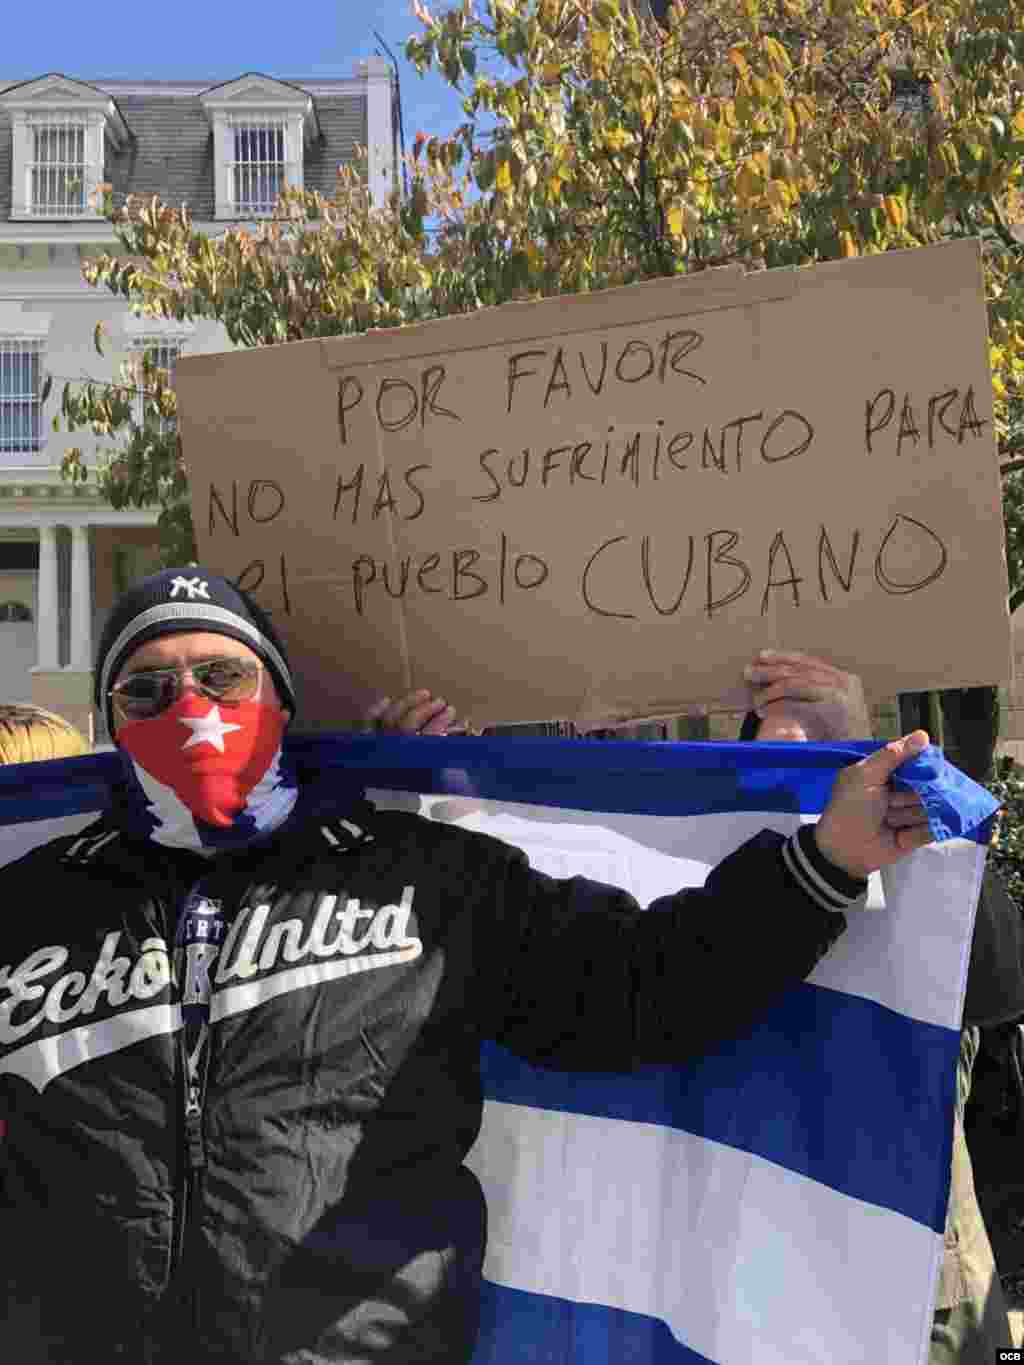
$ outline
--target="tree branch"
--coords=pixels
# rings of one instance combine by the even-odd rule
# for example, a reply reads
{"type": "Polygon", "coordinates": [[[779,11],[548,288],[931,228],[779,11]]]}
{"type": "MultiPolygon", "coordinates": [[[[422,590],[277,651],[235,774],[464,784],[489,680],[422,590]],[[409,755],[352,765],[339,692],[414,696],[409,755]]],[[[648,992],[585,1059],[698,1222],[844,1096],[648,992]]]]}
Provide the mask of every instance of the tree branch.
{"type": "Polygon", "coordinates": [[[989,210],[995,220],[997,233],[1004,246],[1019,253],[1022,249],[1022,244],[1014,237],[1001,212],[994,195],[988,194],[987,199],[989,210]]]}

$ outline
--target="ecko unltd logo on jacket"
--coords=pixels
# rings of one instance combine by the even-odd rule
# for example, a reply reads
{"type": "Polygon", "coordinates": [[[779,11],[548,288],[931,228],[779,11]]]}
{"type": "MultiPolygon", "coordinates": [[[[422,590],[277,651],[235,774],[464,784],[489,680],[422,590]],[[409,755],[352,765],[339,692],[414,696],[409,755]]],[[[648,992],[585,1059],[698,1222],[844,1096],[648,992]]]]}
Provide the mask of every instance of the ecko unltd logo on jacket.
{"type": "MultiPolygon", "coordinates": [[[[147,1038],[174,1033],[183,1026],[167,945],[161,937],[144,939],[135,958],[120,952],[122,931],[108,932],[89,970],[74,966],[84,951],[59,945],[40,946],[17,965],[0,967],[0,1072],[24,1078],[40,1093],[55,1078],[84,1063],[119,1051],[147,1038]]],[[[360,899],[322,894],[311,918],[287,918],[271,922],[272,907],[265,903],[241,909],[215,953],[203,952],[201,964],[186,963],[186,974],[203,973],[204,981],[191,980],[188,995],[209,987],[211,1023],[241,1013],[283,994],[360,973],[411,962],[424,951],[412,917],[415,887],[405,886],[398,903],[364,908],[360,899]]]]}

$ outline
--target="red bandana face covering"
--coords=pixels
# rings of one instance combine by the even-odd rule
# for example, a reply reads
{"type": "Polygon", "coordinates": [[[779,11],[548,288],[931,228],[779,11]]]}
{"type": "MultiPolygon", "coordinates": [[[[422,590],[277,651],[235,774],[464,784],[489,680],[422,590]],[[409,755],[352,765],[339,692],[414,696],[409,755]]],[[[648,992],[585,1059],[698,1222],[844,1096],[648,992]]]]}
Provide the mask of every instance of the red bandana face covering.
{"type": "Polygon", "coordinates": [[[117,743],[141,769],[173,792],[197,819],[220,830],[230,828],[246,806],[248,797],[278,757],[286,724],[284,711],[256,700],[222,706],[189,691],[158,716],[125,724],[117,731],[117,743]]]}

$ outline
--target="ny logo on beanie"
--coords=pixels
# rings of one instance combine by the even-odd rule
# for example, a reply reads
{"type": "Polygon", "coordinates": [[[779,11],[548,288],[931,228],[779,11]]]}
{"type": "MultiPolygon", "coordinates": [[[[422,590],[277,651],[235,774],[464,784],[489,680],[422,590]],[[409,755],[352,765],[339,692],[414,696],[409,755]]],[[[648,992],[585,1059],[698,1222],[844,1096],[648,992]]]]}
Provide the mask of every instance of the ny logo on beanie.
{"type": "Polygon", "coordinates": [[[176,598],[179,592],[187,593],[188,600],[194,600],[198,598],[209,600],[208,582],[203,580],[198,577],[186,578],[182,576],[177,576],[172,579],[169,596],[171,598],[176,598]]]}

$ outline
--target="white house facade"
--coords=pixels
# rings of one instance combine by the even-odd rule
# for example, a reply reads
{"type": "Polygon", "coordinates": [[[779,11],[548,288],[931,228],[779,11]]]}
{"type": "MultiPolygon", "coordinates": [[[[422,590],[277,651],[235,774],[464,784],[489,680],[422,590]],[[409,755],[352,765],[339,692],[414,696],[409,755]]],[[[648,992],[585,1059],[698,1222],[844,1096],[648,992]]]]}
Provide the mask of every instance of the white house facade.
{"type": "Polygon", "coordinates": [[[64,381],[114,379],[120,362],[147,349],[161,366],[172,369],[178,355],[231,348],[220,325],[135,318],[126,303],[84,284],[80,267],[90,255],[118,248],[112,232],[89,199],[98,184],[111,184],[117,201],[131,194],[155,194],[172,205],[187,203],[198,228],[213,235],[234,224],[252,224],[269,215],[280,191],[293,185],[332,194],[338,167],[366,147],[370,188],[377,198],[391,192],[398,166],[392,75],[387,63],[376,57],[357,63],[351,78],[281,79],[250,73],[212,87],[204,82],[105,81],[50,73],[29,81],[0,82],[0,701],[35,701],[67,716],[92,738],[103,738],[91,701],[93,643],[116,594],[156,565],[156,510],[116,511],[97,496],[91,483],[72,485],[61,480],[59,465],[67,445],[77,442],[92,460],[98,445],[88,433],[52,432],[64,381]],[[108,340],[103,358],[93,348],[94,328],[102,320],[108,340]],[[42,398],[47,374],[54,378],[50,395],[42,398]]]}

